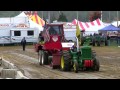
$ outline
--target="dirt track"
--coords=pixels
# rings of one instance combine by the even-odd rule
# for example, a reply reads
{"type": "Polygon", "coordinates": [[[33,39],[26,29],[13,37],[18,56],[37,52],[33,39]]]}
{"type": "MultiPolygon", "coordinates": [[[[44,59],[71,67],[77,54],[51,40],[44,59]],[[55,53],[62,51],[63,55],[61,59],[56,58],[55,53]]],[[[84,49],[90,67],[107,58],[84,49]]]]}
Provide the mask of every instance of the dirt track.
{"type": "Polygon", "coordinates": [[[120,58],[119,51],[120,53],[120,48],[116,47],[96,47],[92,48],[97,52],[97,55],[99,59],[101,67],[99,72],[83,71],[79,71],[78,73],[70,72],[64,72],[57,69],[56,70],[52,70],[49,66],[39,66],[37,58],[38,57],[36,52],[34,50],[33,46],[27,46],[26,51],[22,51],[22,50],[21,46],[5,46],[1,46],[0,49],[0,56],[3,56],[4,59],[9,61],[13,63],[28,77],[32,79],[119,79],[120,77],[120,58]]]}

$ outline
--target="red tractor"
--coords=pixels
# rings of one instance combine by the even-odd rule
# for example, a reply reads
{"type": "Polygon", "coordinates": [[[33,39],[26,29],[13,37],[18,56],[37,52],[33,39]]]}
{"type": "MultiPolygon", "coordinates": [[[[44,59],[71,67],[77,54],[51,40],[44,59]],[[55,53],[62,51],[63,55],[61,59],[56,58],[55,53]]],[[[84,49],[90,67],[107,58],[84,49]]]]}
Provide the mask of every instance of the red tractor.
{"type": "Polygon", "coordinates": [[[63,24],[46,24],[46,26],[43,31],[42,34],[43,41],[41,41],[36,44],[35,45],[35,49],[37,53],[38,51],[38,60],[40,65],[50,65],[53,69],[57,68],[61,68],[62,70],[66,71],[70,70],[70,62],[69,58],[72,58],[68,56],[70,55],[67,55],[66,50],[67,52],[70,48],[71,47],[75,44],[71,42],[66,42],[66,40],[64,36],[63,24]],[[64,58],[64,62],[63,64],[63,60],[64,58]],[[64,68],[63,66],[64,63],[64,68]]]}

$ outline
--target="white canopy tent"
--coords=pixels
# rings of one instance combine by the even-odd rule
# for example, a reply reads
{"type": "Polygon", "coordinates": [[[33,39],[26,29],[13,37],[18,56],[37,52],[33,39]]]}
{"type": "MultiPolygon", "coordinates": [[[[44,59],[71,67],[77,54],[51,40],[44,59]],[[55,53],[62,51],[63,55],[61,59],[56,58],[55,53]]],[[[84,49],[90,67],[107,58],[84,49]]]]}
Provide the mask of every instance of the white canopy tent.
{"type": "Polygon", "coordinates": [[[4,18],[0,18],[0,24],[9,24],[22,23],[27,23],[28,21],[28,19],[25,15],[23,11],[22,13],[18,15],[15,17],[10,17],[4,18]]]}
{"type": "Polygon", "coordinates": [[[6,18],[0,18],[0,28],[12,28],[13,26],[13,28],[18,25],[20,24],[24,24],[28,26],[30,27],[28,28],[38,28],[39,31],[42,31],[43,29],[43,27],[34,22],[30,19],[29,19],[25,13],[23,12],[18,15],[14,17],[6,18]]]}
{"type": "Polygon", "coordinates": [[[18,15],[14,17],[13,18],[13,22],[16,23],[26,23],[27,24],[29,19],[25,14],[23,11],[22,13],[21,13],[18,15]]]}
{"type": "Polygon", "coordinates": [[[85,30],[84,35],[88,35],[92,34],[93,35],[95,33],[99,33],[99,31],[97,30],[104,28],[106,26],[102,25],[101,26],[97,27],[99,26],[93,26],[85,30]]]}
{"type": "Polygon", "coordinates": [[[118,27],[120,25],[120,21],[116,22],[118,21],[114,21],[113,23],[112,21],[112,25],[116,26],[116,28],[118,23],[118,27]]]}
{"type": "Polygon", "coordinates": [[[27,22],[29,24],[30,28],[38,28],[39,31],[42,31],[43,29],[43,27],[34,22],[30,19],[29,19],[25,13],[23,11],[22,13],[16,16],[17,17],[27,18],[28,19],[27,22]]]}
{"type": "Polygon", "coordinates": [[[36,28],[40,31],[39,32],[43,30],[43,27],[41,26],[29,19],[30,28],[36,28]]]}
{"type": "Polygon", "coordinates": [[[11,18],[0,18],[0,24],[10,24],[11,22],[11,18]]]}

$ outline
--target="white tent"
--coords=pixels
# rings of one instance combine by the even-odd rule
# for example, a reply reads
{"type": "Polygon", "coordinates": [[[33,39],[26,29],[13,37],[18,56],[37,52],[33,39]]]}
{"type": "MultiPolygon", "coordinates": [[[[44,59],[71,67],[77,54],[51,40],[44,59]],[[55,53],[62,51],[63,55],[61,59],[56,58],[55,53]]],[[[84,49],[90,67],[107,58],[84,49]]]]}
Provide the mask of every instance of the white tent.
{"type": "Polygon", "coordinates": [[[23,11],[22,13],[21,13],[18,15],[12,18],[13,21],[12,22],[16,24],[17,23],[26,23],[27,24],[29,19],[28,18],[23,11]]]}
{"type": "Polygon", "coordinates": [[[10,24],[11,22],[11,18],[0,18],[0,24],[10,24]]]}
{"type": "Polygon", "coordinates": [[[99,26],[91,26],[90,28],[86,29],[84,34],[88,35],[96,33],[99,33],[98,30],[104,28],[106,26],[102,25],[101,26],[97,27],[99,26]]]}
{"type": "Polygon", "coordinates": [[[18,15],[15,17],[14,18],[18,17],[16,18],[20,17],[18,18],[26,18],[27,20],[28,25],[29,23],[30,28],[38,28],[39,31],[42,31],[43,29],[43,27],[34,22],[30,19],[29,19],[25,13],[23,11],[22,13],[18,15]]]}
{"type": "Polygon", "coordinates": [[[15,17],[10,17],[4,18],[0,18],[0,24],[8,24],[21,23],[27,23],[28,22],[28,18],[27,17],[24,13],[23,11],[22,13],[18,15],[15,17]]]}
{"type": "Polygon", "coordinates": [[[41,26],[29,19],[30,27],[31,28],[36,28],[40,31],[44,30],[43,29],[43,27],[41,26]]]}
{"type": "Polygon", "coordinates": [[[113,23],[112,21],[112,25],[116,26],[117,28],[117,22],[119,27],[120,24],[120,21],[116,22],[118,21],[114,21],[113,23]]]}
{"type": "Polygon", "coordinates": [[[108,26],[112,23],[109,23],[103,22],[105,26],[108,26]]]}
{"type": "Polygon", "coordinates": [[[85,30],[85,31],[95,27],[100,27],[104,26],[104,23],[99,19],[97,19],[91,22],[85,22],[79,21],[76,19],[75,18],[72,22],[72,24],[77,25],[77,21],[80,29],[81,30],[85,30]]]}
{"type": "Polygon", "coordinates": [[[23,12],[18,15],[14,17],[27,17],[25,13],[23,12]]]}

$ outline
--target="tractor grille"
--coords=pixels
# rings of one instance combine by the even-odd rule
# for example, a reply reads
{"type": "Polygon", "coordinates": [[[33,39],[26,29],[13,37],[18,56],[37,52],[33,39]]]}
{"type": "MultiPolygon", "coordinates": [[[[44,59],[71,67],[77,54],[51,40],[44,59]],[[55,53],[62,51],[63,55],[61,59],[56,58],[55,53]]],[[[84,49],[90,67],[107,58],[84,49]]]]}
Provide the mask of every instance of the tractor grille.
{"type": "Polygon", "coordinates": [[[92,59],[92,55],[91,51],[92,53],[91,48],[83,48],[82,47],[81,52],[82,56],[81,54],[82,59],[87,59],[85,60],[89,59],[87,60],[92,59]]]}

